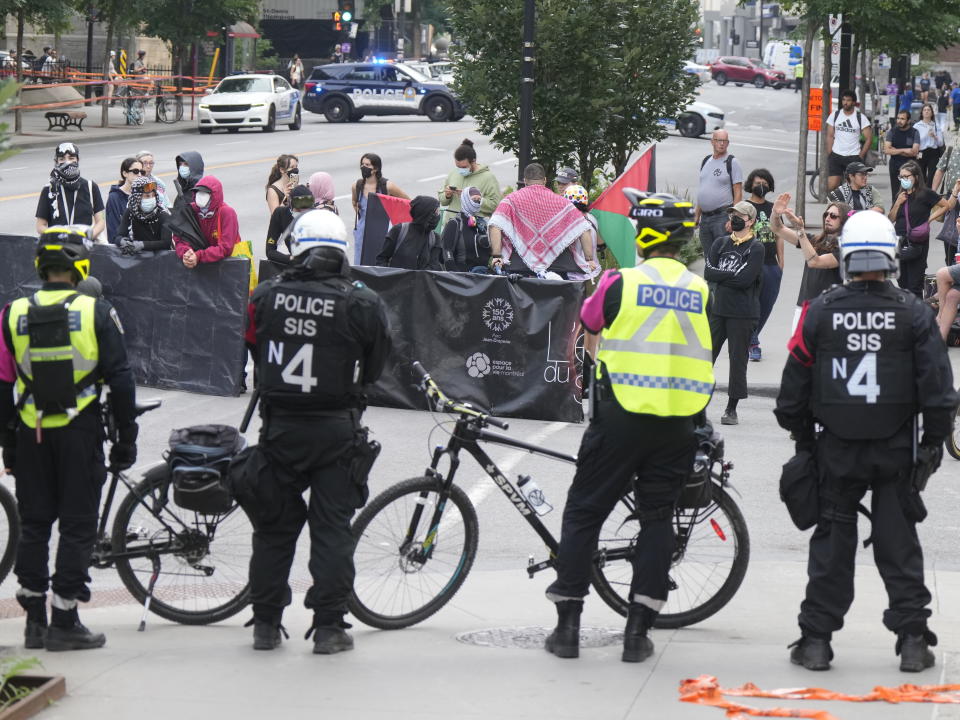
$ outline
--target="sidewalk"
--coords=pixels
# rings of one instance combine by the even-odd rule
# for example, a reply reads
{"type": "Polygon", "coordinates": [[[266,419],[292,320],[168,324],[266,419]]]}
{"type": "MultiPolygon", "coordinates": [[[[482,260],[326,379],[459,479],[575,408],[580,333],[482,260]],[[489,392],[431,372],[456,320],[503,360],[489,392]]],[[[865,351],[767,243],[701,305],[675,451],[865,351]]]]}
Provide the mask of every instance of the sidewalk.
{"type": "Polygon", "coordinates": [[[185,100],[183,121],[167,124],[156,121],[155,107],[152,103],[144,108],[144,124],[139,126],[129,126],[125,124],[124,110],[118,106],[109,109],[109,128],[100,127],[101,109],[100,105],[91,105],[84,108],[63,108],[64,111],[81,111],[87,113],[82,132],[73,126],[65,131],[61,129],[48,130],[48,122],[44,117],[45,111],[31,111],[22,113],[23,125],[21,134],[12,134],[14,123],[14,112],[4,113],[0,121],[7,123],[11,136],[10,145],[15,148],[48,147],[64,141],[82,142],[87,141],[136,137],[147,138],[176,133],[196,132],[197,121],[190,119],[191,108],[189,98],[185,100]]]}
{"type": "MultiPolygon", "coordinates": [[[[893,648],[895,638],[879,624],[886,595],[873,568],[860,567],[854,611],[833,644],[836,655],[832,672],[814,674],[789,664],[787,645],[798,636],[795,615],[805,582],[805,565],[797,562],[752,562],[743,586],[725,610],[695,627],[653,633],[657,654],[640,665],[620,662],[622,620],[591,593],[582,621],[595,646],[582,648],[579,660],[562,660],[546,654],[540,642],[555,619],[553,608],[543,597],[544,579],[527,580],[522,566],[513,571],[474,571],[451,603],[424,623],[401,631],[377,631],[358,625],[353,628],[356,650],[334,656],[315,656],[303,636],[310,618],[298,594],[283,620],[292,637],[274,652],[253,652],[247,612],[216,626],[193,628],[171,624],[150,615],[145,634],[136,632],[141,608],[132,605],[84,611],[84,621],[109,637],[105,649],[71,654],[8,649],[8,656],[37,655],[48,673],[66,676],[68,696],[42,713],[43,720],[98,720],[116,718],[203,720],[219,716],[233,719],[347,717],[357,720],[394,718],[514,720],[605,718],[691,720],[722,719],[722,711],[679,703],[677,689],[681,679],[714,674],[725,688],[752,682],[764,689],[816,686],[853,694],[867,693],[876,685],[931,684],[956,681],[957,656],[952,651],[960,640],[960,573],[929,571],[929,584],[934,593],[935,629],[939,636],[936,667],[918,675],[900,674],[893,648]]],[[[829,710],[838,720],[922,720],[957,717],[930,704],[837,703],[743,698],[744,705],[829,710]]],[[[0,636],[7,642],[22,638],[23,618],[0,620],[0,636]]]]}

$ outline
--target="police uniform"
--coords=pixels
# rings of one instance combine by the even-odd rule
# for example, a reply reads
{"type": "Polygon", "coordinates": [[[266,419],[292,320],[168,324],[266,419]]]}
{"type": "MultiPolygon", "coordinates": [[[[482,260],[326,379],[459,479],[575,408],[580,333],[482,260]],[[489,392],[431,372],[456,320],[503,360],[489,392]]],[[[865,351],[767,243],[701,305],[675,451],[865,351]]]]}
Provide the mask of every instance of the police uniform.
{"type": "MultiPolygon", "coordinates": [[[[855,280],[827,291],[805,306],[791,342],[775,411],[778,421],[801,445],[814,446],[820,484],[820,519],[810,540],[807,590],[798,618],[805,643],[811,638],[828,643],[833,632],[839,630],[854,597],[854,565],[857,547],[857,507],[867,490],[872,490],[872,542],[875,561],[890,598],[883,616],[884,625],[899,636],[898,654],[905,636],[916,636],[932,646],[937,641],[927,629],[931,596],[924,583],[922,551],[916,530],[916,517],[905,511],[913,462],[914,417],[923,413],[924,436],[922,446],[938,447],[950,431],[951,415],[957,401],[945,347],[930,309],[912,295],[885,281],[855,280]],[[823,427],[814,441],[814,423],[823,427]]],[[[824,654],[810,664],[796,651],[793,661],[812,669],[827,669],[832,653],[827,643],[824,654]]]]}
{"type": "Polygon", "coordinates": [[[349,469],[364,404],[363,387],[380,377],[390,347],[385,310],[379,297],[362,283],[349,281],[346,272],[320,271],[296,263],[275,279],[258,287],[253,296],[256,362],[263,423],[258,446],[270,461],[269,485],[256,513],[250,581],[255,620],[278,626],[284,607],[291,603],[291,592],[287,582],[298,538],[305,522],[309,523],[311,542],[310,572],[314,583],[307,593],[305,605],[314,611],[314,628],[340,626],[354,578],[353,552],[356,545],[349,528],[354,511],[366,501],[366,487],[352,479],[349,469]],[[311,491],[308,504],[301,495],[308,487],[311,491]]]}
{"type": "MultiPolygon", "coordinates": [[[[135,457],[136,426],[135,421],[135,384],[127,360],[120,322],[109,302],[78,294],[72,284],[47,282],[33,295],[13,301],[1,319],[6,350],[12,354],[16,368],[15,392],[12,383],[0,382],[0,428],[15,426],[15,459],[12,464],[22,529],[14,568],[21,586],[17,598],[28,611],[28,619],[46,625],[45,592],[52,585],[54,613],[53,624],[58,626],[58,610],[70,616],[60,625],[76,626],[76,602],[90,600],[88,567],[95,541],[101,488],[106,476],[99,397],[102,383],[110,385],[112,406],[117,426],[123,428],[128,451],[123,459],[111,452],[111,461],[121,469],[131,466],[135,457]],[[36,310],[56,310],[66,308],[65,327],[57,329],[47,316],[47,333],[36,310]],[[58,522],[59,539],[53,576],[48,571],[49,540],[54,522],[58,522]],[[64,412],[44,412],[40,404],[58,395],[64,412]]],[[[44,647],[43,637],[31,636],[28,628],[28,647],[44,647]]]]}
{"type": "MultiPolygon", "coordinates": [[[[602,524],[637,474],[636,500],[641,529],[636,546],[627,633],[644,636],[667,599],[668,572],[674,545],[671,513],[692,467],[695,453],[694,417],[709,403],[714,383],[710,329],[706,313],[708,290],[706,283],[674,258],[656,255],[635,268],[607,272],[581,311],[581,320],[590,334],[602,333],[597,358],[594,411],[582,439],[575,476],[566,500],[557,563],[558,579],[547,588],[547,597],[557,604],[560,622],[546,649],[564,658],[577,656],[575,632],[566,648],[561,638],[566,606],[572,602],[576,616],[589,587],[594,554],[602,524]]],[[[624,661],[639,661],[648,656],[631,650],[629,639],[625,641],[624,661]]]]}

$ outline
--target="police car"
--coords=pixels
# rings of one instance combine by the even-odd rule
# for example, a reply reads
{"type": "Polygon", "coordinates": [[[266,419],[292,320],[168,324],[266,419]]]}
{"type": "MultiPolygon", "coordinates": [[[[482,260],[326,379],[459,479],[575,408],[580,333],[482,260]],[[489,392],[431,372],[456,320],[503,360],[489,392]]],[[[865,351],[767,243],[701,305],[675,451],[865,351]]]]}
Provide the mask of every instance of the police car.
{"type": "Polygon", "coordinates": [[[373,62],[333,64],[314,67],[304,86],[303,107],[308,111],[324,115],[329,122],[357,121],[366,115],[426,115],[431,121],[458,121],[466,114],[463,105],[447,86],[422,74],[415,69],[402,63],[373,62]]]}
{"type": "Polygon", "coordinates": [[[273,132],[278,124],[285,124],[292,130],[300,130],[302,118],[302,105],[300,92],[292,87],[284,78],[270,74],[242,74],[228,77],[222,80],[214,90],[199,101],[198,126],[200,134],[208,134],[217,128],[224,128],[231,132],[237,132],[244,127],[260,127],[266,132],[273,132]]]}

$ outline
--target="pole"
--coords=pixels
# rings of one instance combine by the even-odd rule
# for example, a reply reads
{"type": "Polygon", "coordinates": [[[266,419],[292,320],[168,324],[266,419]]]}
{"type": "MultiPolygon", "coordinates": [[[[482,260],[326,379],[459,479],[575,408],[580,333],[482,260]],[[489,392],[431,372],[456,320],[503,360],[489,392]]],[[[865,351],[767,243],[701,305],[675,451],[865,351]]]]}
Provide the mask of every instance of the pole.
{"type": "Polygon", "coordinates": [[[524,0],[523,39],[521,73],[520,102],[518,187],[523,187],[523,171],[531,161],[532,119],[534,81],[535,35],[535,0],[524,0]]]}
{"type": "Polygon", "coordinates": [[[759,12],[759,26],[758,49],[758,53],[761,63],[764,59],[763,30],[763,0],[758,0],[759,12]]]}
{"type": "MultiPolygon", "coordinates": [[[[87,82],[91,80],[90,74],[93,61],[93,43],[94,21],[94,9],[89,6],[87,17],[87,35],[86,58],[86,67],[85,69],[87,82]]],[[[85,86],[85,97],[88,101],[92,95],[93,87],[90,83],[85,86]]]]}
{"type": "Polygon", "coordinates": [[[852,35],[851,29],[849,23],[844,20],[841,26],[840,33],[840,51],[838,77],[839,92],[852,88],[850,83],[851,73],[852,35]]]}

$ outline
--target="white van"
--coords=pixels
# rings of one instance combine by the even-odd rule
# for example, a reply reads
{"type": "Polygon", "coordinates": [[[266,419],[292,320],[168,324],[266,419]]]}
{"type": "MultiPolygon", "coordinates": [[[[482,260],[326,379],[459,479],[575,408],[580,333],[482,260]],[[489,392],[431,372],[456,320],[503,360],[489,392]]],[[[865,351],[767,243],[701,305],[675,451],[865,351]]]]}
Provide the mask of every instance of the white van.
{"type": "Polygon", "coordinates": [[[803,46],[783,40],[767,42],[764,51],[763,60],[766,65],[774,69],[784,72],[788,86],[792,86],[794,78],[794,67],[803,62],[803,46]]]}

